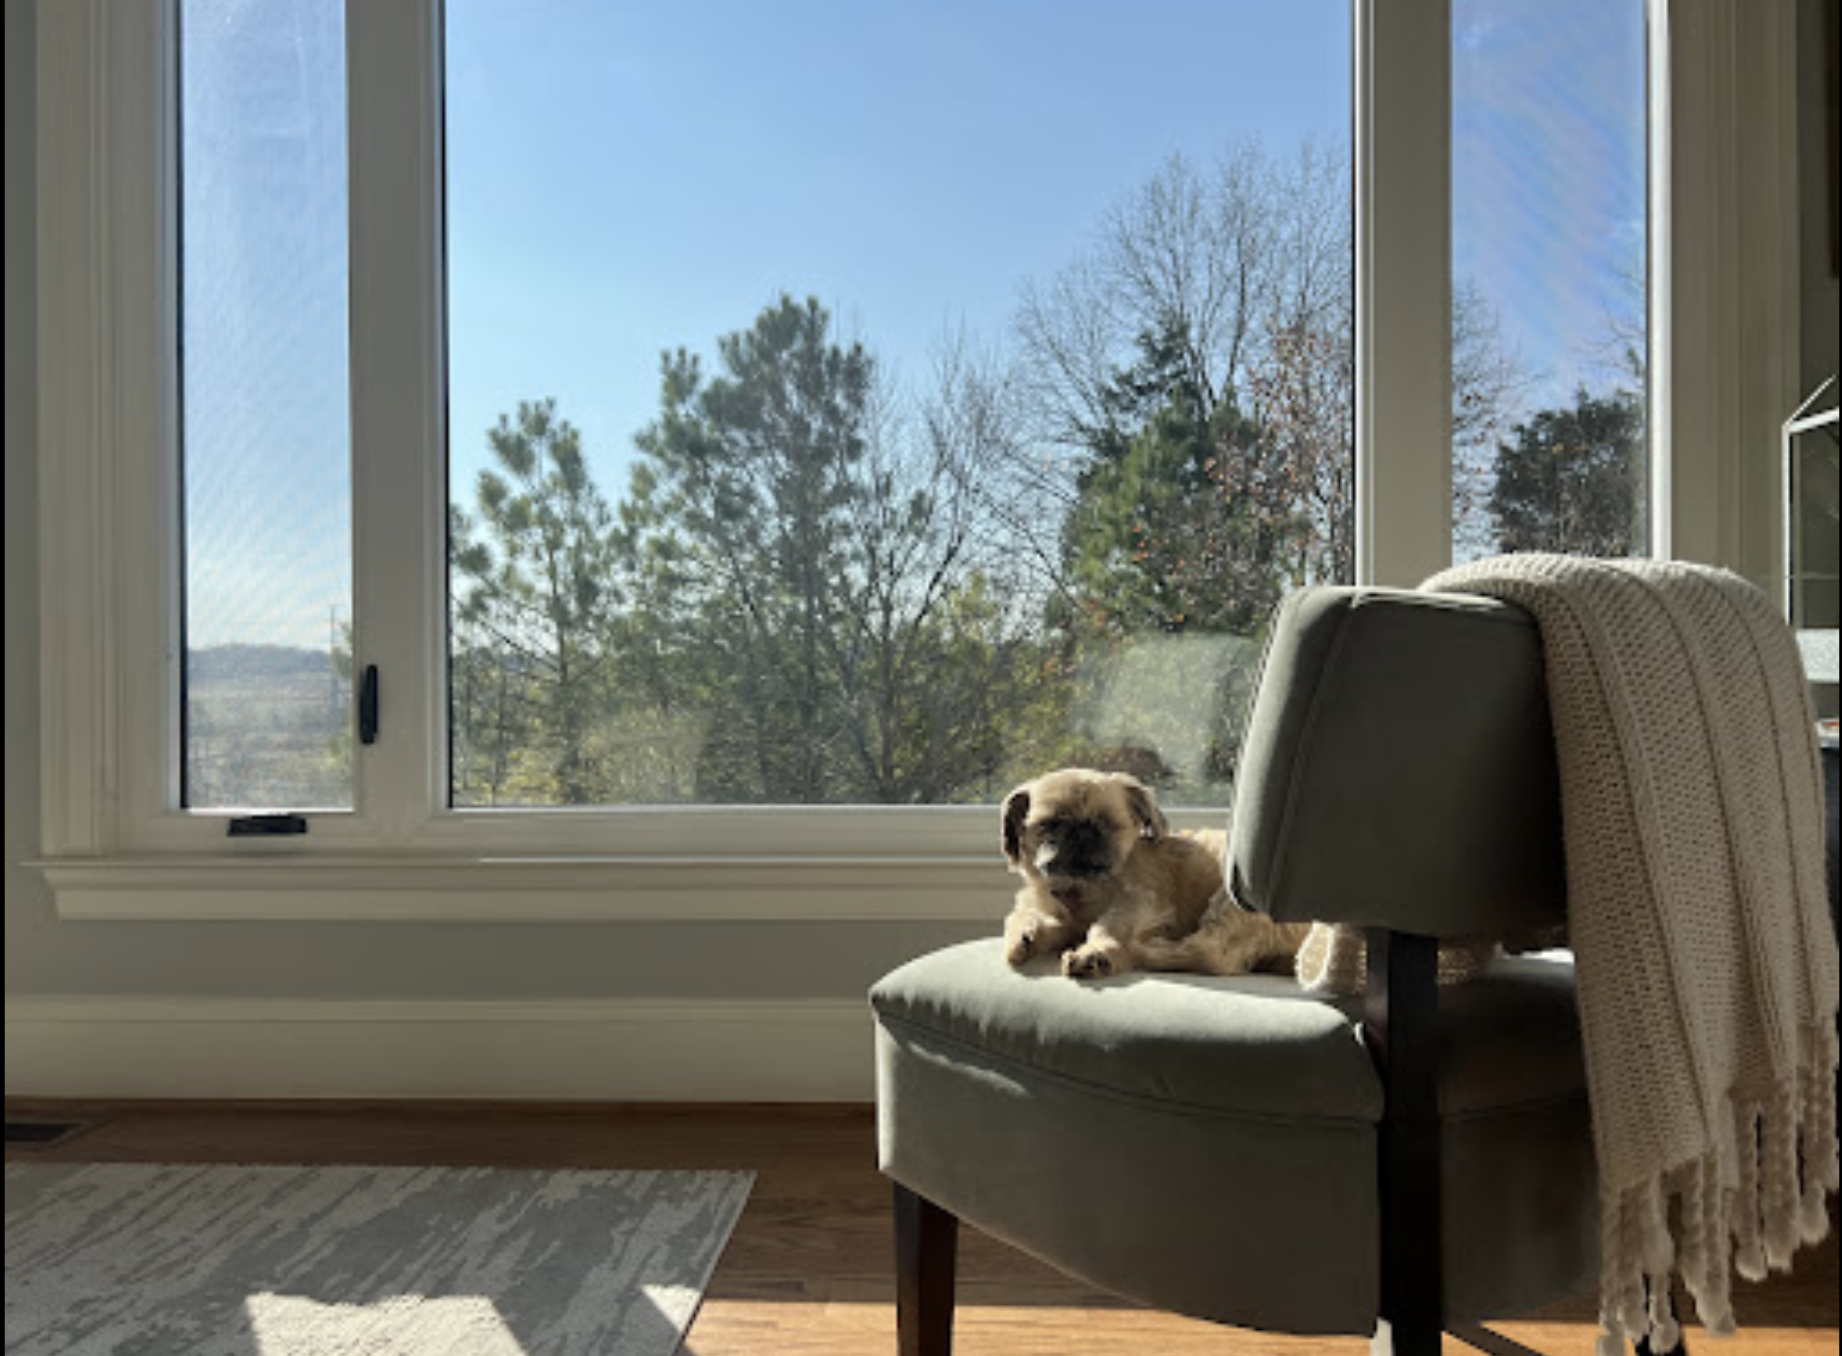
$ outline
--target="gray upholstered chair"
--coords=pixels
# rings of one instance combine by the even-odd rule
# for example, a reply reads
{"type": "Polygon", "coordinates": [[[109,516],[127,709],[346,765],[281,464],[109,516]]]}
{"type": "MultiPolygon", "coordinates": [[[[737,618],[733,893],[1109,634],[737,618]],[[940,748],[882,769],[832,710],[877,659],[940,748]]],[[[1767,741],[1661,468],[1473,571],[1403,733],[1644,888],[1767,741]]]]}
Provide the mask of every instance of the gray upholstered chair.
{"type": "Polygon", "coordinates": [[[1284,920],[1335,920],[1369,929],[1370,981],[1367,999],[1314,998],[1289,977],[1132,974],[1090,984],[1064,978],[1050,965],[1015,972],[1001,957],[995,900],[992,937],[922,956],[875,985],[880,1165],[896,1184],[899,1322],[904,1356],[946,1352],[950,1343],[956,1227],[960,1219],[1101,1287],[1158,1308],[1271,1332],[1372,1335],[1385,1318],[1396,1351],[1437,1353],[1440,1332],[1592,1290],[1597,1274],[1597,1186],[1570,965],[1550,959],[1510,958],[1470,984],[1435,989],[1436,939],[1521,932],[1562,918],[1564,895],[1556,777],[1537,630],[1520,609],[1479,599],[1367,588],[1308,588],[1289,598],[1276,620],[1244,746],[1231,825],[1230,886],[1240,902],[1284,920]]]}

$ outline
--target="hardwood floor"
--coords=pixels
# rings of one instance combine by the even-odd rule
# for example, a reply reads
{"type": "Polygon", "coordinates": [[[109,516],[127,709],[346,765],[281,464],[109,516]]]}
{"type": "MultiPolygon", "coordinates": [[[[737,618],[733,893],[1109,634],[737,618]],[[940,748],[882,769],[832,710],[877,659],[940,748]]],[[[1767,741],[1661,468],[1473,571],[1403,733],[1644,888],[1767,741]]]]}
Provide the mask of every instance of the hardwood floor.
{"type": "MultiPolygon", "coordinates": [[[[758,1173],[753,1194],[715,1275],[684,1351],[695,1356],[882,1356],[894,1352],[893,1253],[890,1186],[875,1170],[873,1117],[866,1107],[742,1106],[679,1107],[405,1103],[183,1104],[8,1101],[7,1120],[75,1120],[85,1128],[49,1148],[7,1145],[7,1160],[315,1162],[576,1167],[745,1167],[758,1173]]],[[[962,1231],[955,1350],[962,1356],[1090,1356],[1094,1353],[1165,1356],[1367,1356],[1367,1339],[1304,1339],[1231,1329],[1139,1309],[1089,1288],[966,1228],[962,1231]]],[[[1831,1356],[1838,1339],[1838,1253],[1834,1226],[1829,1241],[1799,1255],[1796,1273],[1760,1285],[1736,1284],[1740,1333],[1717,1347],[1722,1356],[1831,1356]]],[[[1496,1328],[1548,1356],[1592,1356],[1595,1332],[1590,1297],[1496,1328]]],[[[1696,1327],[1688,1327],[1691,1350],[1714,1350],[1696,1327]]],[[[1471,1350],[1448,1337],[1448,1354],[1471,1350]]]]}

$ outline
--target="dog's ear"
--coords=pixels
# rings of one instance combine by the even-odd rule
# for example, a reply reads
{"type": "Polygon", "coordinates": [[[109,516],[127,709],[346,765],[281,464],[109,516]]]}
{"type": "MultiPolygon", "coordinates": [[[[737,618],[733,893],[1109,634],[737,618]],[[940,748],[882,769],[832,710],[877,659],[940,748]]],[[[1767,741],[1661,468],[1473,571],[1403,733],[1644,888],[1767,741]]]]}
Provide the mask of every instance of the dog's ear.
{"type": "Polygon", "coordinates": [[[1031,806],[1031,783],[1025,783],[1012,790],[1002,804],[1002,841],[1005,857],[1014,864],[1020,862],[1022,853],[1021,838],[1023,824],[1031,806]]]}
{"type": "Polygon", "coordinates": [[[1136,778],[1126,774],[1115,774],[1120,783],[1130,812],[1140,827],[1140,837],[1150,841],[1156,841],[1169,832],[1168,823],[1150,788],[1136,778]]]}

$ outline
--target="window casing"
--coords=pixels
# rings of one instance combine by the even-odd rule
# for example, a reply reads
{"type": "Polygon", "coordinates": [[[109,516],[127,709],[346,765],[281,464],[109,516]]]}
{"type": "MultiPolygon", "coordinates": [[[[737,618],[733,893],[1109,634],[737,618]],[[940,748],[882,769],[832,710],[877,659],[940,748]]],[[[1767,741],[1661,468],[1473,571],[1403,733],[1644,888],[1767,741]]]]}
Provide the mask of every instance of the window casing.
{"type": "MultiPolygon", "coordinates": [[[[355,659],[382,672],[380,739],[356,753],[354,811],[315,815],[304,838],[227,839],[224,818],[178,809],[177,499],[174,32],[166,7],[96,3],[49,7],[40,17],[41,412],[43,548],[43,866],[66,914],[85,917],[486,918],[986,918],[1003,878],[986,807],[690,807],[504,813],[446,809],[441,17],[436,1],[349,5],[355,659]]],[[[1426,207],[1449,199],[1449,9],[1445,0],[1357,0],[1354,5],[1357,288],[1358,574],[1362,582],[1408,586],[1447,563],[1451,544],[1449,213],[1426,207]]],[[[1743,553],[1713,503],[1720,486],[1671,474],[1684,453],[1664,440],[1670,409],[1652,413],[1659,551],[1732,562],[1743,553]]],[[[1663,122],[1652,208],[1652,401],[1666,401],[1687,340],[1660,327],[1689,272],[1671,272],[1670,164],[1684,160],[1663,122]]],[[[1668,70],[1697,55],[1670,48],[1669,6],[1658,0],[1652,15],[1653,119],[1668,117],[1668,70]]],[[[1750,373],[1721,427],[1770,402],[1772,373],[1750,373]]],[[[1790,24],[1765,36],[1752,67],[1769,72],[1787,56],[1790,24]]],[[[1723,361],[1724,343],[1713,329],[1693,361],[1723,361]]],[[[1711,49],[1726,36],[1696,18],[1695,41],[1711,49]]],[[[1690,454],[1705,461],[1724,455],[1697,443],[1690,454]]]]}

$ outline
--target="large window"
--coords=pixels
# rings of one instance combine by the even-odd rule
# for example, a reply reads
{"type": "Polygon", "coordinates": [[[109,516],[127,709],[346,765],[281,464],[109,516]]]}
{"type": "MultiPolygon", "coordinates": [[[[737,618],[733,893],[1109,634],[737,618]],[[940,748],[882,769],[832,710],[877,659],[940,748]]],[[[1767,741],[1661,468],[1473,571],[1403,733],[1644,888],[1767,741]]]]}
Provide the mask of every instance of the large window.
{"type": "Polygon", "coordinates": [[[1015,780],[1069,759],[1140,771],[1190,823],[1220,822],[1264,625],[1283,591],[1319,579],[1410,585],[1458,555],[1540,544],[1748,564],[1746,429],[1762,430],[1765,506],[1773,506],[1782,352],[1771,225],[1790,170],[1752,153],[1756,98],[1781,93],[1771,28],[1703,21],[1735,0],[1572,5],[1444,0],[1152,0],[1132,6],[774,4],[489,6],[481,0],[175,0],[171,5],[49,6],[40,14],[42,431],[45,853],[62,908],[91,916],[633,917],[984,918],[1003,877],[989,807],[1015,780]],[[1710,71],[1748,73],[1718,104],[1675,104],[1666,127],[1684,141],[1658,161],[1659,52],[1678,42],[1710,71]],[[1511,509],[1530,504],[1574,536],[1513,538],[1511,509]],[[1611,433],[1579,442],[1568,422],[1604,406],[1611,433]],[[1504,491],[1506,471],[1529,464],[1537,489],[1504,491]]]}
{"type": "Polygon", "coordinates": [[[1130,30],[1155,40],[1156,60],[1122,59],[1118,6],[762,4],[560,4],[534,21],[522,7],[452,0],[446,18],[452,801],[461,806],[708,803],[989,803],[1041,769],[1075,762],[1138,772],[1176,801],[1226,802],[1245,699],[1268,616],[1289,587],[1353,577],[1352,271],[1348,4],[1149,1],[1131,7],[1130,30]]]}

